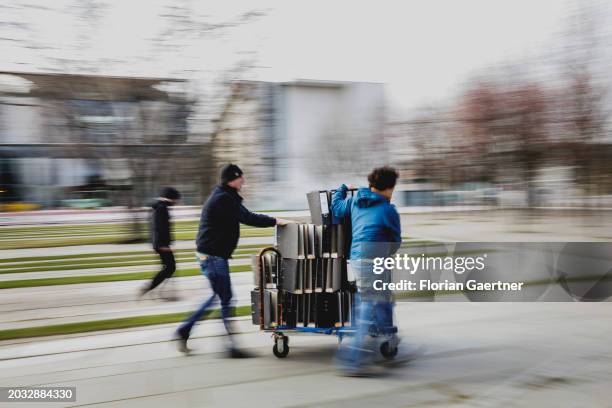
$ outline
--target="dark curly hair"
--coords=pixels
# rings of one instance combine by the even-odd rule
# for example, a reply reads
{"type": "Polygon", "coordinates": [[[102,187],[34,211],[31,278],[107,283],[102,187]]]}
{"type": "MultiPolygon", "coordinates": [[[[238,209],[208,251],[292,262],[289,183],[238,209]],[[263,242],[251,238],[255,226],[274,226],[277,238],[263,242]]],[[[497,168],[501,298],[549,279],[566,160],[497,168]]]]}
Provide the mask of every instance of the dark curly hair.
{"type": "Polygon", "coordinates": [[[375,168],[368,176],[369,187],[373,187],[380,191],[395,187],[399,174],[395,168],[388,166],[382,166],[384,167],[375,168]]]}

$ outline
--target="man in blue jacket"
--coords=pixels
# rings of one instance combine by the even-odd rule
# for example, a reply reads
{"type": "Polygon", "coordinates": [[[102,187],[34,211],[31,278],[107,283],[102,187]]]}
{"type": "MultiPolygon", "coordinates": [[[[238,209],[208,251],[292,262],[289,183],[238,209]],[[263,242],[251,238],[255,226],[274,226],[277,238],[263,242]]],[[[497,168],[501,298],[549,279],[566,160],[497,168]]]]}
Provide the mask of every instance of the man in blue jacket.
{"type": "Polygon", "coordinates": [[[245,180],[242,170],[236,164],[228,164],[222,168],[220,176],[220,184],[214,188],[202,208],[198,234],[196,239],[197,255],[202,274],[208,278],[213,294],[177,329],[177,335],[179,342],[179,350],[186,353],[189,351],[187,344],[192,328],[210,306],[219,298],[221,305],[221,316],[229,336],[231,346],[228,354],[235,359],[249,356],[236,347],[233,339],[230,319],[232,292],[228,259],[230,258],[238,243],[241,223],[257,227],[270,227],[276,225],[285,225],[291,221],[250,212],[242,203],[242,197],[238,194],[244,184],[245,180]]]}
{"type": "Polygon", "coordinates": [[[347,198],[348,187],[344,184],[337,189],[332,198],[332,214],[339,218],[350,217],[352,231],[352,240],[349,258],[349,275],[355,276],[358,292],[356,299],[356,321],[357,331],[352,345],[340,354],[340,361],[343,361],[343,371],[350,375],[359,375],[362,371],[367,354],[364,345],[366,338],[371,326],[382,328],[392,325],[392,302],[390,293],[377,291],[373,287],[373,281],[382,277],[373,273],[371,259],[378,257],[386,257],[392,255],[401,245],[401,231],[400,218],[395,207],[390,203],[399,173],[392,167],[381,167],[373,170],[368,176],[369,188],[358,188],[356,195],[347,198]]]}

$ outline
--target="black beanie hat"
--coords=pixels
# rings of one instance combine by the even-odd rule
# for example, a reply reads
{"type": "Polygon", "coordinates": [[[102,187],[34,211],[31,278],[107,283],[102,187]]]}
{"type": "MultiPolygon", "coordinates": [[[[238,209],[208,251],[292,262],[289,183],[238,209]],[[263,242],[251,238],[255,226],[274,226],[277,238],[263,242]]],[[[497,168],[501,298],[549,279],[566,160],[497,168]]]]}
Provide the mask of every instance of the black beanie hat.
{"type": "Polygon", "coordinates": [[[167,187],[163,188],[160,194],[160,197],[173,200],[178,200],[181,198],[181,194],[174,188],[170,187],[167,187]]]}
{"type": "Polygon", "coordinates": [[[242,170],[236,165],[231,163],[224,166],[221,170],[220,174],[220,178],[221,184],[226,184],[238,178],[243,175],[242,170]]]}

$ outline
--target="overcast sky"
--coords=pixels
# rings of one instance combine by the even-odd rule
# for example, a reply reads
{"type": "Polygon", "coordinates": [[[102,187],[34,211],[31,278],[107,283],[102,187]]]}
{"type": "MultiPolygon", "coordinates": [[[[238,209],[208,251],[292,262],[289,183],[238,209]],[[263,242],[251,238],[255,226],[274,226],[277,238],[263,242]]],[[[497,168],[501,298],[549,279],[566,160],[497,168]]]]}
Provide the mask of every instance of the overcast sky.
{"type": "Polygon", "coordinates": [[[298,76],[339,79],[380,81],[388,84],[389,95],[396,103],[407,106],[443,98],[473,71],[487,65],[534,52],[549,40],[562,27],[565,10],[564,1],[503,1],[479,0],[447,1],[432,1],[344,2],[333,2],[333,8],[320,1],[315,8],[310,1],[299,7],[284,7],[277,10],[271,24],[270,33],[286,33],[282,35],[270,35],[260,52],[262,64],[270,65],[268,74],[271,78],[285,76],[289,78],[298,76]]]}
{"type": "MultiPolygon", "coordinates": [[[[27,38],[29,44],[42,44],[42,49],[25,48],[20,41],[0,40],[1,69],[44,70],[61,66],[59,62],[50,62],[49,57],[83,58],[92,61],[96,71],[103,74],[153,76],[165,75],[181,76],[197,70],[199,75],[210,75],[230,65],[240,56],[256,56],[258,68],[249,73],[249,77],[274,81],[304,78],[385,82],[390,103],[398,108],[410,108],[425,103],[442,100],[455,92],[471,73],[488,65],[533,54],[548,46],[563,28],[569,5],[565,0],[518,0],[496,1],[489,0],[367,1],[189,1],[197,21],[230,21],[242,12],[256,8],[265,12],[264,16],[251,23],[224,31],[222,36],[196,38],[188,35],[177,39],[175,46],[168,49],[159,49],[152,40],[169,27],[168,21],[160,18],[175,1],[158,0],[138,1],[112,0],[97,2],[104,4],[97,19],[87,19],[87,9],[75,10],[71,0],[57,1],[41,2],[47,9],[22,10],[18,8],[3,10],[1,38],[27,38]],[[29,31],[17,26],[6,25],[7,21],[29,23],[29,31]],[[51,43],[55,49],[43,49],[51,43]]],[[[19,1],[8,1],[17,6],[19,1]]]]}

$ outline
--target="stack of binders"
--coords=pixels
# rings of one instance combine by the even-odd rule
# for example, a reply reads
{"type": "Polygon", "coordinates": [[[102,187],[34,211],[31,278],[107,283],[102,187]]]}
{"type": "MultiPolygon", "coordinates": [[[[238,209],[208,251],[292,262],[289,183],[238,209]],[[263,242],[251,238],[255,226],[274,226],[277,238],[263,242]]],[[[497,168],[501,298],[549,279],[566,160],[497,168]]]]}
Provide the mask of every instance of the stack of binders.
{"type": "Polygon", "coordinates": [[[351,325],[354,294],[354,285],[347,281],[347,260],[351,234],[350,220],[333,217],[330,208],[332,191],[317,191],[307,194],[313,223],[292,224],[276,227],[276,248],[281,256],[274,252],[264,253],[263,257],[255,256],[253,267],[256,289],[251,292],[253,324],[260,324],[260,316],[261,290],[263,290],[264,329],[269,329],[277,326],[330,328],[351,325]],[[263,268],[265,282],[260,282],[260,269],[263,268]]]}

